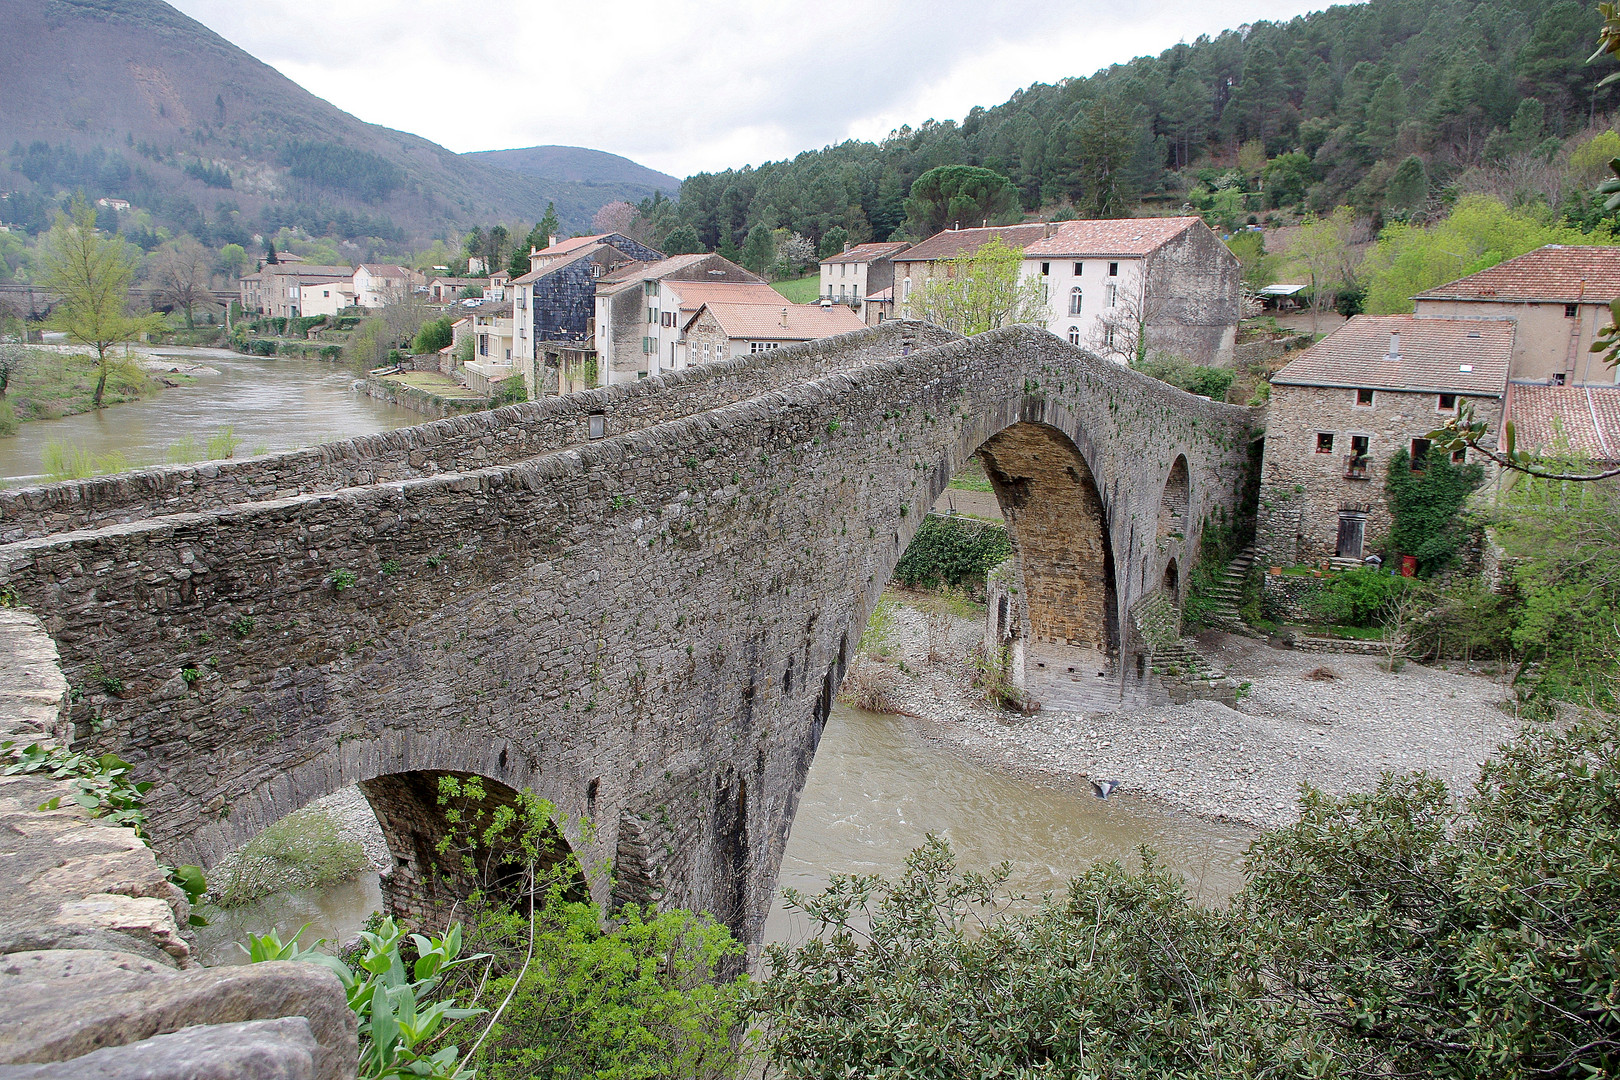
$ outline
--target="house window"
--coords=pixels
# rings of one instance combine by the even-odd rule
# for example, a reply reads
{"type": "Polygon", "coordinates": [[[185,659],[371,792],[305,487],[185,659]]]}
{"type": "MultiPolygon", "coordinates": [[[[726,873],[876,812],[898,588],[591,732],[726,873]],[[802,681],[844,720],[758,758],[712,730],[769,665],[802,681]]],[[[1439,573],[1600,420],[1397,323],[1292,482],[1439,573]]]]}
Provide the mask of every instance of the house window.
{"type": "Polygon", "coordinates": [[[488,336],[484,335],[480,335],[479,340],[479,352],[481,356],[489,356],[488,336]]]}
{"type": "Polygon", "coordinates": [[[1566,374],[1561,372],[1555,373],[1551,376],[1551,385],[1562,386],[1566,384],[1566,374]]]}
{"type": "Polygon", "coordinates": [[[1105,307],[1112,308],[1116,306],[1117,300],[1117,285],[1110,283],[1105,288],[1105,307]]]}
{"type": "Polygon", "coordinates": [[[778,343],[774,342],[757,342],[750,342],[750,353],[760,353],[773,350],[778,347],[778,343]]]}
{"type": "Polygon", "coordinates": [[[1068,340],[1071,345],[1079,346],[1081,342],[1080,328],[1076,325],[1071,325],[1068,332],[1068,340]]]}
{"type": "Polygon", "coordinates": [[[1083,275],[1083,270],[1084,262],[1076,262],[1073,264],[1074,268],[1074,275],[1078,277],[1083,275]]]}
{"type": "Polygon", "coordinates": [[[1574,318],[1578,317],[1578,306],[1575,304],[1564,304],[1564,314],[1566,318],[1574,318]]]}
{"type": "Polygon", "coordinates": [[[1042,276],[1050,276],[1050,262],[1042,262],[1041,267],[1041,272],[1042,276]]]}
{"type": "Polygon", "coordinates": [[[1115,345],[1115,326],[1107,326],[1105,333],[1105,344],[1109,349],[1113,349],[1115,345]]]}
{"type": "Polygon", "coordinates": [[[1117,277],[1119,274],[1119,262],[1110,262],[1108,276],[1113,277],[1117,277]]]}
{"type": "Polygon", "coordinates": [[[1334,446],[1334,434],[1330,432],[1319,432],[1316,436],[1316,453],[1321,454],[1332,454],[1334,446]]]}
{"type": "Polygon", "coordinates": [[[1071,288],[1069,302],[1069,314],[1072,316],[1079,316],[1082,312],[1083,291],[1079,286],[1071,288]]]}
{"type": "Polygon", "coordinates": [[[1413,472],[1422,471],[1427,468],[1431,444],[1430,440],[1423,438],[1413,438],[1410,444],[1410,467],[1413,472]]]}
{"type": "Polygon", "coordinates": [[[1369,455],[1370,437],[1366,435],[1351,435],[1350,440],[1351,448],[1346,460],[1346,477],[1356,479],[1366,479],[1369,465],[1369,455]]]}
{"type": "Polygon", "coordinates": [[[1437,410],[1443,412],[1452,412],[1456,410],[1457,406],[1457,395],[1453,394],[1439,394],[1438,399],[1437,410]]]}
{"type": "Polygon", "coordinates": [[[1374,390],[1362,388],[1356,390],[1356,405],[1360,407],[1370,407],[1374,405],[1374,390]]]}

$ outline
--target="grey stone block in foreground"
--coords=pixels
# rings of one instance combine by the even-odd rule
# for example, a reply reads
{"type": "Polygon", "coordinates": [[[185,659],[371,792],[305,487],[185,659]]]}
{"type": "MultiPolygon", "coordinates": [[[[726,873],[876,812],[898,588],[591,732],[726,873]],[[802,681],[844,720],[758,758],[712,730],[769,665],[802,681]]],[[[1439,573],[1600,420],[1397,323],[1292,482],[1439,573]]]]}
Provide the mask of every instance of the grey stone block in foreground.
{"type": "Polygon", "coordinates": [[[0,1066],[0,1080],[317,1080],[315,1058],[319,1048],[306,1020],[300,1016],[275,1019],[195,1027],[129,1044],[104,1048],[69,1061],[30,1065],[0,1066]]]}

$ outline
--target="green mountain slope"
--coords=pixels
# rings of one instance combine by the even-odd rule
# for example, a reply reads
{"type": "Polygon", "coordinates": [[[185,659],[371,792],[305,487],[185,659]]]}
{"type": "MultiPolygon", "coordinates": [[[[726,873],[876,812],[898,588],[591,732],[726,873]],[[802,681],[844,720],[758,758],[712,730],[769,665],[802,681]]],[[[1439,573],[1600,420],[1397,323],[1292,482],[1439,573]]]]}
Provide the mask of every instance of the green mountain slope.
{"type": "Polygon", "coordinates": [[[661,190],[669,197],[678,192],[681,181],[677,178],[646,167],[624,157],[588,148],[549,145],[506,150],[486,151],[463,154],[465,158],[482,161],[522,174],[546,179],[590,185],[619,184],[637,190],[634,202],[661,190]]]}
{"type": "Polygon", "coordinates": [[[411,134],[368,124],[322,100],[161,0],[0,0],[0,193],[12,193],[0,206],[0,219],[36,226],[62,190],[127,199],[162,225],[218,242],[291,224],[340,238],[377,237],[396,242],[457,231],[465,224],[494,221],[533,222],[553,200],[566,228],[584,227],[602,203],[640,195],[637,184],[584,184],[531,176],[458,154],[411,134]]]}
{"type": "Polygon", "coordinates": [[[1323,211],[1344,202],[1386,220],[1434,212],[1459,190],[1489,190],[1511,199],[1540,198],[1559,208],[1559,193],[1516,190],[1516,177],[1533,174],[1592,124],[1605,128],[1620,98],[1620,84],[1596,88],[1614,62],[1587,65],[1601,20],[1593,5],[1569,0],[1370,0],[1282,22],[1259,22],[1052,85],[1034,84],[994,107],[972,109],[961,123],[931,121],[877,143],[852,141],[761,166],[688,177],[682,188],[679,216],[696,227],[703,245],[741,244],[754,223],[765,219],[817,239],[836,225],[856,239],[885,239],[905,226],[903,200],[920,173],[942,164],[984,165],[1010,177],[1025,209],[1094,217],[1177,209],[1186,201],[1203,210],[1215,195],[1237,189],[1238,220],[1274,209],[1323,211]]]}

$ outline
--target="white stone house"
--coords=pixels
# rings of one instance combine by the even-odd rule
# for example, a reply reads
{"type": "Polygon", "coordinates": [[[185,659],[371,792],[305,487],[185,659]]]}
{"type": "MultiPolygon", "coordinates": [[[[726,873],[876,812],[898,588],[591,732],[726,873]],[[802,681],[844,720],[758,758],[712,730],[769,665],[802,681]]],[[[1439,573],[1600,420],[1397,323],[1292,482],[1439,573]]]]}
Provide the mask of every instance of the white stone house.
{"type": "Polygon", "coordinates": [[[419,283],[419,275],[405,267],[392,264],[373,264],[365,263],[356,268],[353,274],[353,286],[355,298],[359,306],[374,309],[396,302],[419,283]]]}
{"type": "Polygon", "coordinates": [[[1161,352],[1202,365],[1220,366],[1231,364],[1241,305],[1241,269],[1235,256],[1199,217],[1174,217],[1071,221],[1054,224],[1048,235],[1024,245],[1023,277],[1041,282],[1046,302],[1046,328],[1058,336],[1122,364],[1161,352]]]}
{"type": "Polygon", "coordinates": [[[845,246],[844,251],[820,262],[820,297],[857,307],[873,294],[891,288],[894,282],[894,256],[903,252],[911,246],[908,242],[884,242],[845,246]]]}
{"type": "Polygon", "coordinates": [[[824,307],[817,305],[771,305],[755,303],[735,303],[719,300],[704,302],[683,326],[687,364],[696,364],[772,351],[783,346],[864,329],[865,323],[850,307],[837,303],[824,307]]]}

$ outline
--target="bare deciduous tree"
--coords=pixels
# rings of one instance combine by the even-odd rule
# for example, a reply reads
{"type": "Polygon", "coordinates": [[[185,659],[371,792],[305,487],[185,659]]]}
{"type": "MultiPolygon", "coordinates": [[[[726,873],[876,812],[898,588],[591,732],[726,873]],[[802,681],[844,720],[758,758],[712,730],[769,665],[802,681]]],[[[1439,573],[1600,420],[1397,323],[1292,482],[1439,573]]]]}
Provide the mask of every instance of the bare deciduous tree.
{"type": "Polygon", "coordinates": [[[161,302],[184,312],[188,328],[193,327],[196,307],[213,305],[211,286],[213,260],[208,251],[197,241],[188,236],[165,245],[153,255],[149,268],[148,278],[161,302]]]}

